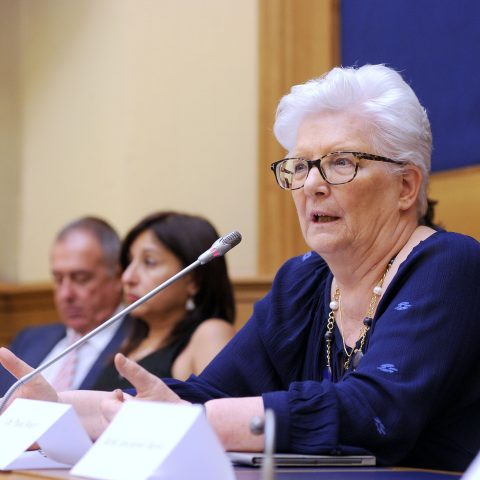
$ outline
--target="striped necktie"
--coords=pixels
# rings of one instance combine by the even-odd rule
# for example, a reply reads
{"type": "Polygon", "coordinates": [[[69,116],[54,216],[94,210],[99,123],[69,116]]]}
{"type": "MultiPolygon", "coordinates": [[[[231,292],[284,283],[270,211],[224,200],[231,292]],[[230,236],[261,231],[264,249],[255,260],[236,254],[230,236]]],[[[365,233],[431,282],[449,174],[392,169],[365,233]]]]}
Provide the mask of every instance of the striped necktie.
{"type": "MultiPolygon", "coordinates": [[[[67,354],[64,358],[59,370],[57,374],[51,383],[56,391],[64,391],[72,389],[75,377],[76,370],[78,359],[78,348],[77,348],[67,354]]],[[[76,342],[82,335],[75,333],[69,337],[68,346],[69,346],[76,342]]]]}

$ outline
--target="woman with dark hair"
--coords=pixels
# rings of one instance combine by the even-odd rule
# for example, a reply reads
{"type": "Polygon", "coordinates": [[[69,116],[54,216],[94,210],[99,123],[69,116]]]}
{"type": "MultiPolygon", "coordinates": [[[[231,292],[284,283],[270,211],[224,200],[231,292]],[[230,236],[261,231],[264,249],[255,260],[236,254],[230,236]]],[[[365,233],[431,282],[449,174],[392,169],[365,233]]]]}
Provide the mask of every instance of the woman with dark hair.
{"type": "MultiPolygon", "coordinates": [[[[159,376],[186,379],[192,374],[198,374],[234,335],[233,324],[235,313],[232,285],[228,277],[225,259],[221,257],[189,273],[135,309],[131,314],[134,318],[131,333],[121,348],[122,353],[135,360],[152,373],[159,376]]],[[[193,262],[217,240],[219,236],[214,227],[206,220],[201,217],[173,212],[160,212],[149,215],[132,228],[123,241],[120,256],[123,272],[122,279],[126,303],[132,303],[193,262]]],[[[94,388],[99,390],[130,387],[129,383],[117,374],[112,362],[99,378],[94,388]]]]}

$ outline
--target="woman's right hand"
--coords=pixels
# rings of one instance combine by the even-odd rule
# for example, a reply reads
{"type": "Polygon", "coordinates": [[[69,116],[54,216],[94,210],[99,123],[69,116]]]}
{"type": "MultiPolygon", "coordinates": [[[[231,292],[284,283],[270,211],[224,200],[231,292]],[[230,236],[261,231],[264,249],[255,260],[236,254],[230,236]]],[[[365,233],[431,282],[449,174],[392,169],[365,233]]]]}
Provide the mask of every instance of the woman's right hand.
{"type": "MultiPolygon", "coordinates": [[[[14,393],[8,403],[7,406],[16,398],[23,398],[56,402],[58,401],[58,395],[54,388],[39,374],[35,376],[28,382],[19,387],[14,393]]],[[[19,358],[5,347],[0,347],[0,362],[6,370],[7,370],[18,379],[26,375],[35,369],[33,368],[19,358]]]]}

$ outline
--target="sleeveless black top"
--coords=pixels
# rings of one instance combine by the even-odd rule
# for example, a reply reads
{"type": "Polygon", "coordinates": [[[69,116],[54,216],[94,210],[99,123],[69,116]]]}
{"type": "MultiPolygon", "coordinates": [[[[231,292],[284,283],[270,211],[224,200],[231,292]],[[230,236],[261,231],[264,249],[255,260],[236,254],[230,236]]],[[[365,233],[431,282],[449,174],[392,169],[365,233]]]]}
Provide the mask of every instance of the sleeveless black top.
{"type": "MultiPolygon", "coordinates": [[[[150,354],[139,361],[137,363],[154,375],[161,378],[172,377],[172,367],[175,360],[184,349],[190,340],[191,335],[188,335],[165,347],[159,349],[150,354]]],[[[112,361],[105,368],[98,378],[92,389],[97,390],[110,391],[117,388],[124,389],[134,388],[127,380],[118,373],[112,361]]]]}

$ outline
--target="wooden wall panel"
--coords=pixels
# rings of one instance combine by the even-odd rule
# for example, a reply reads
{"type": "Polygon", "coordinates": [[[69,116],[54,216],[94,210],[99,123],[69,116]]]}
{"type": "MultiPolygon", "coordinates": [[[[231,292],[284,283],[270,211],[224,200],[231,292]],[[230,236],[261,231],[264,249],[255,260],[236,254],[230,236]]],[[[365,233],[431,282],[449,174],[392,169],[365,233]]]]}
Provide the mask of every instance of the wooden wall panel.
{"type": "Polygon", "coordinates": [[[52,288],[50,284],[33,284],[29,285],[7,284],[0,284],[0,346],[8,345],[17,332],[22,328],[43,323],[53,323],[57,318],[53,303],[52,288]]]}
{"type": "Polygon", "coordinates": [[[276,184],[269,167],[270,163],[285,156],[285,152],[277,143],[272,132],[272,128],[277,104],[282,96],[290,91],[291,86],[321,75],[338,63],[339,53],[339,33],[338,29],[339,7],[337,0],[259,0],[259,214],[259,226],[258,269],[261,274],[271,274],[276,271],[283,261],[306,250],[290,194],[280,189],[276,184]]]}
{"type": "Polygon", "coordinates": [[[268,275],[260,276],[233,280],[234,288],[234,292],[237,311],[235,325],[237,331],[241,328],[250,317],[253,311],[253,305],[267,294],[271,287],[272,281],[272,277],[268,275]]]}
{"type": "Polygon", "coordinates": [[[432,174],[430,180],[429,197],[438,201],[435,212],[435,221],[448,230],[466,234],[471,236],[480,241],[480,166],[475,166],[432,174]]]}
{"type": "MultiPolygon", "coordinates": [[[[11,284],[0,284],[0,346],[8,345],[18,331],[28,326],[50,323],[58,321],[53,301],[52,285],[48,283],[27,285],[11,284]]],[[[268,276],[251,278],[233,279],[234,290],[237,312],[235,326],[237,330],[241,328],[251,315],[254,303],[264,296],[270,290],[272,279],[268,276]]]]}

